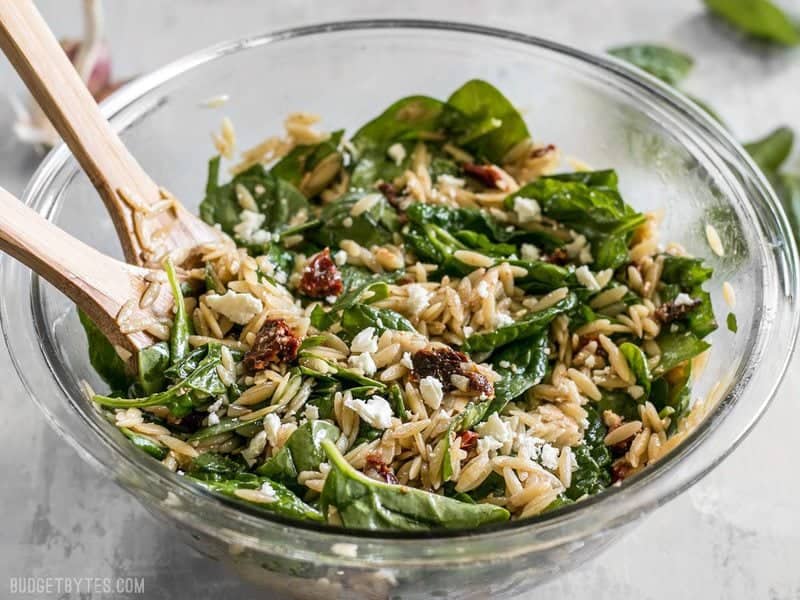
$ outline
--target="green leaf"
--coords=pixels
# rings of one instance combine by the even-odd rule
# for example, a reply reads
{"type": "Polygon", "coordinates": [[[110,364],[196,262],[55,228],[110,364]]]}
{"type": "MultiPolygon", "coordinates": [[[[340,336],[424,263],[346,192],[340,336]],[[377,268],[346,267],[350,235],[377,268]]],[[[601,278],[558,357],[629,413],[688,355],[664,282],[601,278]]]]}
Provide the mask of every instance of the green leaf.
{"type": "Polygon", "coordinates": [[[651,389],[651,381],[652,379],[646,356],[642,350],[635,344],[628,342],[620,344],[619,348],[626,360],[636,380],[636,383],[643,388],[644,394],[640,400],[643,402],[649,397],[651,389]]]}
{"type": "Polygon", "coordinates": [[[584,431],[583,443],[573,448],[578,468],[573,472],[570,487],[566,490],[565,495],[570,500],[578,500],[584,496],[596,494],[610,485],[611,481],[609,470],[612,462],[611,456],[604,442],[607,429],[602,420],[600,412],[587,405],[587,420],[589,424],[584,431]]]}
{"type": "Polygon", "coordinates": [[[687,77],[694,64],[693,60],[687,53],[664,46],[652,44],[636,44],[625,46],[621,46],[610,49],[609,54],[626,61],[649,73],[668,84],[675,86],[687,77]]]}
{"type": "Polygon", "coordinates": [[[387,330],[402,331],[416,331],[412,324],[404,317],[398,313],[388,308],[379,308],[363,304],[355,304],[344,310],[341,317],[341,326],[346,335],[351,339],[362,330],[372,326],[376,329],[376,333],[380,335],[387,330]]]}
{"type": "Polygon", "coordinates": [[[456,135],[456,143],[477,155],[485,158],[494,163],[500,163],[509,150],[522,141],[530,137],[526,124],[517,110],[499,90],[487,82],[475,79],[468,82],[455,91],[447,101],[447,105],[456,111],[448,111],[445,117],[447,129],[456,135]]]}
{"type": "Polygon", "coordinates": [[[718,325],[715,317],[711,300],[710,294],[699,287],[696,287],[689,293],[693,299],[700,300],[700,304],[687,314],[687,318],[689,330],[699,338],[705,337],[717,329],[718,325]]]}
{"type": "Polygon", "coordinates": [[[709,343],[698,338],[691,332],[663,332],[656,338],[656,342],[661,351],[661,359],[658,366],[653,369],[653,376],[659,376],[663,374],[684,362],[702,353],[710,347],[709,343]]]}
{"type": "Polygon", "coordinates": [[[79,319],[84,329],[87,339],[90,364],[101,378],[114,390],[124,390],[130,385],[130,378],[125,363],[119,356],[113,346],[89,317],[79,309],[78,313],[79,319]]]}
{"type": "Polygon", "coordinates": [[[176,364],[179,362],[190,352],[189,337],[192,329],[190,318],[186,309],[183,295],[174,266],[171,260],[167,258],[163,265],[167,275],[172,292],[174,302],[175,314],[172,327],[170,331],[170,364],[176,364]]]}
{"type": "Polygon", "coordinates": [[[780,44],[788,46],[794,46],[800,44],[800,31],[796,23],[770,0],[705,0],[706,6],[714,13],[744,33],[780,44]]]}
{"type": "Polygon", "coordinates": [[[794,133],[792,129],[785,126],[777,128],[762,138],[743,145],[745,149],[762,170],[766,173],[777,172],[784,163],[791,153],[794,141],[794,133]]]}
{"type": "Polygon", "coordinates": [[[323,420],[307,421],[293,432],[283,447],[256,470],[257,474],[291,485],[295,484],[298,473],[305,471],[317,471],[326,456],[321,445],[325,439],[335,443],[341,433],[336,426],[323,420]]]}
{"type": "Polygon", "coordinates": [[[150,438],[139,434],[127,428],[121,427],[120,430],[136,447],[158,460],[161,460],[167,456],[168,452],[167,448],[154,441],[150,438]]]}
{"type": "MultiPolygon", "coordinates": [[[[601,399],[594,405],[597,411],[601,416],[605,410],[609,410],[621,416],[626,420],[636,420],[640,418],[638,411],[639,402],[635,400],[625,392],[604,390],[601,389],[601,399]]],[[[655,394],[654,389],[651,393],[655,394]]]]}
{"type": "Polygon", "coordinates": [[[512,324],[501,327],[491,332],[479,333],[474,334],[465,340],[463,349],[468,352],[486,352],[494,350],[516,340],[531,337],[545,330],[556,316],[562,313],[573,309],[577,304],[577,298],[573,293],[547,309],[529,314],[512,324]]]}
{"type": "Polygon", "coordinates": [[[388,283],[393,283],[400,276],[400,272],[385,274],[374,274],[363,269],[349,265],[345,265],[340,269],[343,285],[343,292],[326,311],[320,303],[311,314],[311,324],[320,331],[324,331],[340,321],[342,312],[360,302],[371,303],[388,297],[388,283]]]}
{"type": "Polygon", "coordinates": [[[192,459],[187,469],[187,473],[195,478],[210,481],[218,481],[228,479],[232,479],[239,475],[245,468],[243,464],[235,461],[224,455],[213,452],[206,452],[192,459]]]}
{"type": "Polygon", "coordinates": [[[663,269],[661,278],[662,282],[669,284],[678,284],[683,290],[687,291],[700,285],[711,278],[713,271],[712,267],[705,266],[702,259],[668,255],[664,255],[663,269]]]}
{"type": "Polygon", "coordinates": [[[790,225],[796,241],[800,242],[800,175],[784,173],[777,176],[773,184],[785,211],[790,225]]]}
{"type": "Polygon", "coordinates": [[[320,500],[324,515],[330,506],[335,507],[344,526],[353,529],[382,530],[415,530],[473,528],[492,523],[507,521],[510,516],[506,509],[489,504],[471,504],[418,489],[375,481],[358,472],[346,462],[334,444],[328,440],[321,443],[328,456],[331,466],[320,500]]]}
{"type": "Polygon", "coordinates": [[[567,172],[544,176],[544,178],[560,181],[582,183],[590,187],[618,191],[618,175],[616,171],[612,169],[606,169],[604,170],[567,172]]]}
{"type": "Polygon", "coordinates": [[[308,234],[309,238],[320,245],[338,249],[343,240],[352,240],[363,246],[368,248],[374,245],[382,245],[392,242],[393,234],[400,229],[396,211],[383,196],[378,197],[372,206],[354,217],[351,212],[352,208],[365,194],[354,192],[326,205],[320,215],[320,221],[326,225],[308,234]]]}
{"type": "Polygon", "coordinates": [[[337,151],[345,130],[339,130],[331,133],[328,139],[316,144],[298,145],[276,163],[270,170],[273,175],[288,182],[305,193],[310,198],[316,196],[330,181],[319,183],[308,190],[303,187],[304,177],[325,159],[329,159],[333,155],[339,155],[339,164],[341,164],[341,155],[337,151]]]}
{"type": "Polygon", "coordinates": [[[531,338],[519,340],[514,344],[507,346],[492,356],[491,363],[494,371],[500,375],[501,379],[494,384],[495,397],[491,407],[487,414],[494,412],[501,412],[507,403],[519,397],[532,387],[540,382],[545,374],[548,362],[548,336],[546,330],[531,338]]]}
{"type": "Polygon", "coordinates": [[[170,352],[169,345],[165,342],[160,342],[141,350],[137,354],[138,368],[137,380],[142,390],[146,394],[152,394],[164,389],[166,382],[165,371],[168,367],[170,363],[170,352]]]}
{"type": "Polygon", "coordinates": [[[733,312],[729,312],[726,319],[726,323],[728,330],[734,333],[738,333],[738,325],[736,316],[733,312]]]}
{"type": "Polygon", "coordinates": [[[316,509],[300,500],[294,493],[281,484],[262,477],[256,477],[249,473],[244,473],[233,479],[218,481],[211,481],[193,478],[199,485],[207,489],[235,499],[240,502],[244,502],[263,511],[275,513],[291,518],[320,522],[324,521],[322,514],[316,509]],[[235,494],[237,490],[260,490],[264,484],[268,484],[273,501],[266,503],[246,501],[235,494]]]}

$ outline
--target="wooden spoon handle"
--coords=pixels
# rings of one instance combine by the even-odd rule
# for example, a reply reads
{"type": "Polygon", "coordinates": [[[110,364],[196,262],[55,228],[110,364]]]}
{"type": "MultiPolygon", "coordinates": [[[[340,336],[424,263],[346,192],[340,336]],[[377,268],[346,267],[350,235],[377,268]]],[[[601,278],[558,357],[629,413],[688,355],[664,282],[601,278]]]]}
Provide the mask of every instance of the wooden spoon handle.
{"type": "Polygon", "coordinates": [[[130,153],[102,115],[95,101],[31,0],[0,0],[0,46],[39,104],[51,120],[55,128],[72,151],[103,199],[112,217],[126,257],[129,262],[141,263],[141,251],[135,235],[131,210],[119,197],[118,189],[127,189],[144,203],[155,203],[159,198],[158,187],[130,153]]]}
{"type": "Polygon", "coordinates": [[[132,337],[121,332],[116,318],[123,305],[132,298],[137,298],[143,293],[145,269],[125,264],[103,254],[68,234],[25,205],[4,189],[0,187],[0,249],[25,264],[61,291],[93,319],[99,328],[116,344],[130,350],[149,345],[153,340],[141,335],[132,337]]]}

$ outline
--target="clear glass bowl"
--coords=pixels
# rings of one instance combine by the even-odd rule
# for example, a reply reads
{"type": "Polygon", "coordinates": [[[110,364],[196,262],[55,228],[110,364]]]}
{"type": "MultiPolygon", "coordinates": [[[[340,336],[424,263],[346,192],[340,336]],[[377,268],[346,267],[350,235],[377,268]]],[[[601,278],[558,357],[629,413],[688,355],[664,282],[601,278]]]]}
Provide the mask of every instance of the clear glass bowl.
{"type": "MultiPolygon", "coordinates": [[[[722,281],[730,281],[736,290],[739,331],[735,336],[723,327],[713,335],[714,350],[695,393],[702,397],[718,380],[723,382],[721,400],[689,438],[657,466],[598,496],[549,515],[471,533],[408,535],[352,533],[265,518],[235,507],[161,468],[105,422],[79,392],[80,378],[103,388],[88,361],[85,339],[70,301],[7,257],[2,264],[2,326],[17,372],[56,430],[91,464],[111,477],[189,541],[209,555],[232,564],[244,577],[299,597],[504,597],[584,562],[647,513],[684,490],[721,461],[753,426],[774,394],[788,362],[798,329],[796,249],[784,216],[770,188],[738,144],[698,108],[653,79],[637,74],[610,58],[592,56],[529,36],[462,24],[384,21],[319,25],[225,43],[176,62],[125,87],[104,104],[104,110],[145,169],[193,209],[202,198],[207,160],[213,152],[208,133],[218,128],[222,115],[229,115],[237,126],[240,148],[280,131],[285,114],[302,109],[323,115],[325,126],[353,129],[399,97],[417,92],[442,97],[471,77],[492,81],[523,109],[535,138],[595,166],[617,168],[625,198],[640,210],[665,209],[663,240],[676,240],[715,266],[711,295],[723,323],[727,310],[720,293],[722,281]],[[720,259],[710,252],[703,233],[706,222],[718,228],[728,252],[720,259]],[[221,109],[202,108],[201,101],[224,92],[231,100],[221,109]]],[[[25,192],[25,201],[63,228],[109,254],[120,255],[115,232],[91,184],[63,145],[50,153],[25,192]]]]}

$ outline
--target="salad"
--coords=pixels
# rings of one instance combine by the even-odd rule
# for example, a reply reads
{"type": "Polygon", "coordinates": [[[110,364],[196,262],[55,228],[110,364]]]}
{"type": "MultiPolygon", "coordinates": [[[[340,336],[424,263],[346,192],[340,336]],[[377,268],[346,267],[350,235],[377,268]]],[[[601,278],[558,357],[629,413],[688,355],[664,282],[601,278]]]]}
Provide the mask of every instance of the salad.
{"type": "Polygon", "coordinates": [[[93,365],[114,391],[91,395],[95,404],[139,450],[205,488],[266,513],[355,529],[384,530],[465,529],[542,514],[597,494],[646,468],[679,443],[702,414],[703,404],[691,402],[692,370],[699,371],[711,345],[704,339],[718,327],[705,284],[712,270],[676,244],[661,245],[658,235],[659,214],[641,214],[623,200],[614,169],[562,171],[559,147],[534,142],[522,116],[502,93],[485,81],[471,80],[445,100],[424,96],[403,97],[354,133],[317,131],[315,116],[299,112],[286,119],[286,132],[244,151],[228,182],[221,182],[222,159],[234,157],[235,135],[229,121],[214,141],[221,155],[211,159],[201,217],[231,236],[227,242],[200,247],[177,268],[168,258],[152,286],[170,285],[175,301],[174,319],[146,330],[162,340],[138,354],[138,375],[130,376],[121,357],[83,315],[93,365]]]}

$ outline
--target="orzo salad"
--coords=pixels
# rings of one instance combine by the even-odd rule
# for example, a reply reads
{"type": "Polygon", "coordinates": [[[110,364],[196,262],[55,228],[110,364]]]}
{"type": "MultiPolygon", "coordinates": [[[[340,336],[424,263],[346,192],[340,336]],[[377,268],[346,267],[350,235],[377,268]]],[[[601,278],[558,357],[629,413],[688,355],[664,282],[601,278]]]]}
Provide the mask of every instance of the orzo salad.
{"type": "Polygon", "coordinates": [[[495,87],[472,79],[443,101],[424,96],[402,98],[347,139],[343,131],[320,132],[316,116],[297,112],[286,119],[286,133],[245,150],[234,164],[236,136],[229,120],[214,140],[221,155],[211,159],[201,217],[230,235],[230,241],[200,248],[190,265],[179,269],[167,260],[153,286],[170,285],[177,305],[172,321],[147,330],[164,340],[139,353],[137,377],[128,376],[120,359],[86,319],[92,362],[115,392],[92,397],[98,407],[136,447],[201,486],[268,513],[356,529],[395,530],[469,528],[542,514],[603,491],[654,463],[684,438],[703,408],[691,402],[692,367],[705,359],[716,324],[709,295],[703,288],[712,270],[677,245],[658,240],[659,214],[641,214],[622,199],[615,170],[561,170],[562,158],[556,145],[535,143],[518,111],[495,87]],[[231,159],[231,181],[220,183],[221,159],[231,159]]]}

